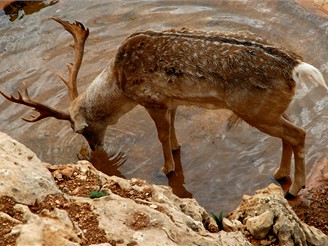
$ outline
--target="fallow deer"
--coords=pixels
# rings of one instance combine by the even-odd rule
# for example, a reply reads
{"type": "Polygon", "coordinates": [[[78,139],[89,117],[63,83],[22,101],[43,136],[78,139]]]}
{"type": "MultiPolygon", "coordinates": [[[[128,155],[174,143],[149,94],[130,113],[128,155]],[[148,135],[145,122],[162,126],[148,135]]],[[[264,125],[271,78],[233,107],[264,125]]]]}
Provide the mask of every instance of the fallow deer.
{"type": "Polygon", "coordinates": [[[40,114],[29,119],[22,118],[27,121],[34,122],[49,117],[70,121],[73,130],[86,138],[92,150],[102,148],[107,126],[116,123],[120,117],[139,104],[145,107],[155,123],[164,154],[164,165],[162,169],[165,175],[175,170],[175,165],[172,152],[180,147],[175,133],[174,120],[178,105],[194,105],[209,109],[229,109],[238,117],[263,132],[282,139],[282,155],[280,164],[273,176],[278,180],[290,175],[291,158],[294,153],[295,165],[294,179],[287,195],[296,196],[305,184],[306,179],[304,157],[305,131],[291,123],[285,112],[294,97],[296,83],[304,82],[307,76],[313,82],[327,88],[322,75],[318,69],[307,63],[303,62],[301,57],[294,53],[247,32],[229,33],[194,31],[187,29],[159,31],[148,31],[133,33],[121,43],[115,56],[91,84],[86,91],[78,95],[76,82],[78,71],[82,61],[84,45],[90,31],[78,22],[72,23],[56,18],[52,18],[63,26],[74,38],[75,60],[73,66],[69,68],[69,81],[60,76],[68,88],[71,101],[69,112],[60,111],[30,99],[26,86],[23,93],[18,92],[18,97],[8,96],[1,92],[4,97],[13,102],[33,107],[40,114]]]}

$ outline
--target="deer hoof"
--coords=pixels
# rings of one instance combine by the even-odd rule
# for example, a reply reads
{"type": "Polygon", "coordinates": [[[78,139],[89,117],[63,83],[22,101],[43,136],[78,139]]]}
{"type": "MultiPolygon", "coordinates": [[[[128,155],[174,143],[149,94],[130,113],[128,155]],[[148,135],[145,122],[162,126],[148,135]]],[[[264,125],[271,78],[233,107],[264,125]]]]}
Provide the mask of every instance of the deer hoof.
{"type": "Polygon", "coordinates": [[[298,196],[296,196],[292,194],[288,191],[287,192],[285,195],[285,199],[290,200],[294,199],[298,196]]]}
{"type": "Polygon", "coordinates": [[[272,175],[275,180],[279,182],[281,182],[279,181],[283,182],[287,180],[290,179],[290,175],[289,174],[283,175],[277,174],[279,173],[275,173],[272,175]]]}
{"type": "Polygon", "coordinates": [[[279,182],[285,182],[289,180],[287,179],[291,178],[289,176],[279,177],[281,178],[276,178],[273,176],[274,179],[279,182]]]}
{"type": "Polygon", "coordinates": [[[174,172],[174,168],[170,168],[162,167],[161,171],[162,169],[162,171],[166,176],[173,172],[174,172]]]}
{"type": "Polygon", "coordinates": [[[181,145],[176,146],[172,147],[172,152],[176,152],[180,150],[181,149],[181,145]]]}

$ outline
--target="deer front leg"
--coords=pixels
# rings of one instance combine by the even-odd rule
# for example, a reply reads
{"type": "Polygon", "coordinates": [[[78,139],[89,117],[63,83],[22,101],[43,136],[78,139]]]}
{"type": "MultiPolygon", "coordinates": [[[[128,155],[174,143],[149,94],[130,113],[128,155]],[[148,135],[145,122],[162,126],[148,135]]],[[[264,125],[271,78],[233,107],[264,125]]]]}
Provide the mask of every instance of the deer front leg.
{"type": "Polygon", "coordinates": [[[151,117],[154,121],[157,129],[159,139],[162,144],[163,151],[164,157],[164,165],[162,169],[162,170],[166,175],[175,170],[175,165],[172,153],[171,140],[171,130],[170,132],[171,124],[171,113],[169,109],[165,108],[166,109],[152,108],[147,108],[147,110],[151,117]]]}
{"type": "Polygon", "coordinates": [[[176,106],[175,108],[171,109],[170,112],[171,116],[170,117],[170,131],[171,145],[172,151],[177,150],[180,148],[180,145],[177,139],[175,129],[175,119],[177,108],[176,106]]]}

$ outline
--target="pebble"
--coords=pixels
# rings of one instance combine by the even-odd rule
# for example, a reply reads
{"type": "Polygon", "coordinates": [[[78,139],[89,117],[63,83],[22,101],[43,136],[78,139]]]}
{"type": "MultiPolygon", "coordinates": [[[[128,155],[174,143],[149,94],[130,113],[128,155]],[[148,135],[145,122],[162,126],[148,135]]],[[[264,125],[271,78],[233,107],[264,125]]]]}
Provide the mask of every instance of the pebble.
{"type": "Polygon", "coordinates": [[[76,195],[79,191],[79,187],[75,188],[71,193],[72,195],[76,195]]]}

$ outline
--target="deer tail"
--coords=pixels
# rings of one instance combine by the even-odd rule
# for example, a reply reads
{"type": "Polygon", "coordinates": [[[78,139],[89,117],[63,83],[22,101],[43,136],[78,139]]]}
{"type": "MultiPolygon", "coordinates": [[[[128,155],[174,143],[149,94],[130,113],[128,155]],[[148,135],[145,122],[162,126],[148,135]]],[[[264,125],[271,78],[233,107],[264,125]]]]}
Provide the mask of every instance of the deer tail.
{"type": "Polygon", "coordinates": [[[326,84],[322,74],[318,69],[308,63],[302,62],[295,67],[294,68],[292,72],[292,77],[295,82],[303,82],[308,80],[305,78],[308,78],[311,82],[316,83],[322,86],[328,90],[328,88],[326,84]]]}

